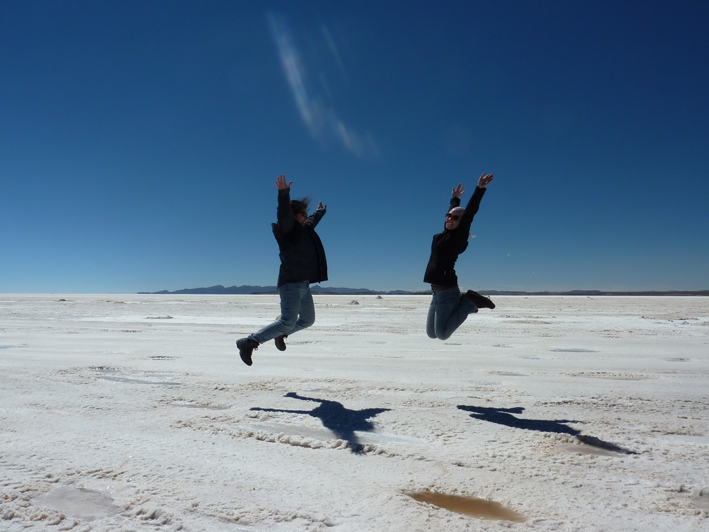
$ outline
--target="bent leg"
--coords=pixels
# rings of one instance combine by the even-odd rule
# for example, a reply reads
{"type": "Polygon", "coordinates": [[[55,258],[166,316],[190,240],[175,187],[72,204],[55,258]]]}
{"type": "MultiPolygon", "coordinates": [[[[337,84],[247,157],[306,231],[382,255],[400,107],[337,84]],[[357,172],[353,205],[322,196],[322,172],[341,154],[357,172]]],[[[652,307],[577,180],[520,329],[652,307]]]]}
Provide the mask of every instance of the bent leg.
{"type": "Polygon", "coordinates": [[[437,299],[436,310],[434,325],[435,337],[442,340],[448,339],[465,321],[470,313],[474,313],[478,311],[477,306],[468,298],[460,296],[460,292],[457,286],[446,290],[434,293],[434,299],[437,299]]]}
{"type": "Polygon", "coordinates": [[[297,321],[294,327],[286,334],[290,335],[300,331],[313,325],[315,321],[315,312],[312,294],[308,283],[306,283],[300,297],[299,313],[297,321]]]}
{"type": "Polygon", "coordinates": [[[303,284],[307,289],[308,282],[303,283],[291,283],[285,284],[279,287],[281,310],[281,315],[278,320],[265,327],[249,337],[261,344],[283,334],[288,335],[296,326],[301,304],[301,298],[303,291],[303,284]]]}

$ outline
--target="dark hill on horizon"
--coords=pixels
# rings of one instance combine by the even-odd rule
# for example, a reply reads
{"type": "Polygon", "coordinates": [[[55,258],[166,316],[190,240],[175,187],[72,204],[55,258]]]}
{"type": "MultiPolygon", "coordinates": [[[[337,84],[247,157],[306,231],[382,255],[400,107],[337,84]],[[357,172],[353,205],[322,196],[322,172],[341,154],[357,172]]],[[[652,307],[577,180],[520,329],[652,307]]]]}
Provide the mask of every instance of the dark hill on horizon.
{"type": "MultiPolygon", "coordinates": [[[[222,285],[215,285],[217,286],[169,291],[165,290],[157,292],[139,292],[139,294],[164,294],[169,295],[192,294],[224,294],[228,295],[239,294],[243,295],[277,293],[278,291],[276,286],[260,286],[246,285],[226,287],[222,285]]],[[[384,294],[407,294],[411,295],[429,293],[427,292],[411,292],[399,290],[389,291],[376,291],[364,288],[359,288],[355,289],[340,287],[322,287],[318,285],[311,285],[311,292],[317,294],[360,294],[364,295],[369,294],[373,295],[384,294]]]]}
{"type": "MultiPolygon", "coordinates": [[[[479,292],[488,295],[560,295],[585,296],[709,296],[709,290],[693,291],[611,291],[589,290],[553,291],[509,291],[487,290],[479,292]]],[[[246,285],[226,287],[222,285],[217,286],[170,291],[165,290],[156,292],[137,292],[141,294],[159,295],[208,294],[241,295],[277,293],[277,286],[258,286],[246,285]]],[[[364,295],[415,295],[430,294],[430,290],[414,291],[395,290],[391,291],[380,291],[363,288],[323,287],[316,285],[311,285],[311,291],[315,294],[334,294],[345,295],[349,294],[364,295]]]]}

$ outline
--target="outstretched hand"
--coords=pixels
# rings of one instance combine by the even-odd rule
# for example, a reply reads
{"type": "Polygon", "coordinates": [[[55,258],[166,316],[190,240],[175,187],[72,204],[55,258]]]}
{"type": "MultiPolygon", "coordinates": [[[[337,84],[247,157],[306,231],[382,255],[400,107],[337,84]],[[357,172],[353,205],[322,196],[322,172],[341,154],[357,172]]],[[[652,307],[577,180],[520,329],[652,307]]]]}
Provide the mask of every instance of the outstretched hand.
{"type": "Polygon", "coordinates": [[[317,208],[318,210],[327,209],[327,205],[325,205],[323,206],[322,202],[319,202],[317,208]]]}
{"type": "Polygon", "coordinates": [[[487,174],[487,176],[484,172],[479,179],[477,187],[484,188],[493,180],[493,174],[487,174]]]}
{"type": "Polygon", "coordinates": [[[280,190],[286,190],[290,188],[292,184],[292,181],[286,184],[286,179],[285,175],[279,175],[275,183],[279,191],[280,190]]]}
{"type": "Polygon", "coordinates": [[[458,184],[452,191],[453,198],[454,197],[459,198],[463,195],[465,191],[463,186],[461,185],[463,184],[458,184]]]}

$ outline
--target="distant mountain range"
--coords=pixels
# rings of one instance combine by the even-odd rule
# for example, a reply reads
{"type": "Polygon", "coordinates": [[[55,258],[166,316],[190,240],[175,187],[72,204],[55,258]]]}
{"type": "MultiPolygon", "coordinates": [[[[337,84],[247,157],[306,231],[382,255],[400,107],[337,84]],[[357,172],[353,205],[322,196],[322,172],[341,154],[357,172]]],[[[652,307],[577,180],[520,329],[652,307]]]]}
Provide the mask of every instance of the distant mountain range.
{"type": "MultiPolygon", "coordinates": [[[[278,293],[277,286],[258,286],[246,285],[226,287],[219,285],[215,285],[217,286],[169,291],[165,290],[157,292],[139,292],[139,294],[173,294],[177,295],[182,294],[259,294],[278,293]]],[[[364,295],[369,294],[374,295],[381,294],[398,295],[405,294],[412,295],[429,293],[427,292],[410,292],[401,290],[387,291],[376,291],[364,288],[357,288],[357,289],[338,287],[323,287],[314,283],[311,287],[311,292],[319,294],[360,294],[364,295]]]]}
{"type": "MultiPolygon", "coordinates": [[[[709,296],[709,290],[695,291],[611,291],[589,290],[555,291],[528,292],[524,291],[510,291],[486,290],[480,292],[486,295],[562,295],[585,296],[620,296],[624,295],[635,296],[709,296]]],[[[246,285],[226,287],[221,285],[217,286],[169,291],[165,290],[157,292],[139,292],[139,294],[161,294],[170,295],[193,294],[260,294],[277,293],[277,286],[256,286],[246,285]]],[[[430,291],[406,291],[402,290],[384,291],[379,291],[362,288],[324,287],[316,284],[311,286],[311,292],[318,294],[337,294],[346,295],[350,294],[365,295],[415,295],[430,294],[430,291]]]]}

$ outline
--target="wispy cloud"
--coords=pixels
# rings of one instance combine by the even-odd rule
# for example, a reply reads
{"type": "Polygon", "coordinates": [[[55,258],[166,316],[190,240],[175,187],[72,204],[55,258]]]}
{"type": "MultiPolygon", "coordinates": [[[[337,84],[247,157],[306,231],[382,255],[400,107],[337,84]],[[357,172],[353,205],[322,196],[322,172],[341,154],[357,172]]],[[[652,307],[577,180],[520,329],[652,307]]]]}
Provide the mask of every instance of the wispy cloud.
{"type": "MultiPolygon", "coordinates": [[[[286,79],[289,85],[302,120],[314,138],[322,143],[334,138],[346,149],[361,158],[377,156],[377,146],[369,134],[361,134],[345,124],[336,112],[333,104],[328,104],[315,87],[314,78],[320,85],[320,90],[324,92],[332,99],[333,95],[327,83],[324,72],[320,71],[315,75],[311,74],[302,53],[298,48],[283,16],[275,13],[268,13],[268,20],[277,48],[286,79]]],[[[325,46],[329,52],[342,76],[347,80],[347,72],[338,49],[326,25],[320,25],[325,46]]]]}
{"type": "Polygon", "coordinates": [[[337,46],[333,38],[329,29],[325,24],[321,24],[321,30],[322,32],[328,47],[342,75],[347,79],[347,72],[343,62],[337,46]]]}

